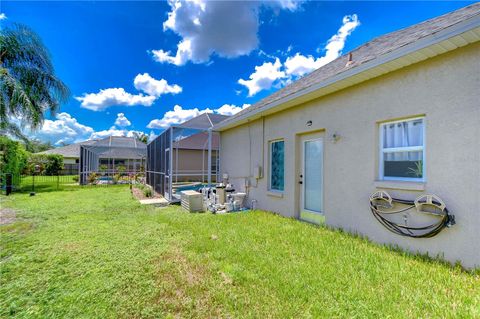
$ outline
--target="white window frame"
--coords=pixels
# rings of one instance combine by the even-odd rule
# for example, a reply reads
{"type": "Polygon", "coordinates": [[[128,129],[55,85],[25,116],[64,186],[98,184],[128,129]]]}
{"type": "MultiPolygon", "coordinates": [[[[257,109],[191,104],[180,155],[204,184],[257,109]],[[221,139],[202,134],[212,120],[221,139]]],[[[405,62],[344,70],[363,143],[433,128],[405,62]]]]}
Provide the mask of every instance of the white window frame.
{"type": "Polygon", "coordinates": [[[421,182],[426,182],[426,121],[425,116],[417,116],[419,117],[406,118],[401,120],[397,120],[393,121],[383,122],[379,124],[379,179],[389,181],[398,181],[421,182]],[[423,123],[423,146],[398,147],[394,148],[383,148],[384,143],[383,132],[383,128],[387,125],[411,121],[421,119],[423,123]],[[411,177],[396,177],[384,176],[384,153],[399,152],[410,152],[413,151],[422,151],[422,165],[423,165],[421,178],[411,177]]]}
{"type": "Polygon", "coordinates": [[[281,139],[277,139],[269,141],[268,144],[269,151],[268,166],[269,173],[268,178],[268,191],[278,193],[282,193],[283,195],[285,188],[285,140],[280,138],[281,139]],[[281,190],[272,188],[271,184],[272,174],[273,173],[272,166],[272,145],[277,142],[283,142],[284,144],[284,184],[283,186],[284,190],[281,190]]]}

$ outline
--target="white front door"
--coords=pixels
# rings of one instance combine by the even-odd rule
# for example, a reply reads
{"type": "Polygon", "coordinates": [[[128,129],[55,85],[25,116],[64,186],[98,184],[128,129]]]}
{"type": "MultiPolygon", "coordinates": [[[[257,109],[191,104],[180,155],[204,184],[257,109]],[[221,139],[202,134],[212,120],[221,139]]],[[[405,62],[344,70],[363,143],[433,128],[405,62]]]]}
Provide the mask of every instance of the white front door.
{"type": "Polygon", "coordinates": [[[299,178],[300,188],[300,219],[306,221],[319,224],[324,223],[323,198],[323,138],[321,133],[302,135],[300,139],[301,145],[300,149],[301,163],[301,170],[299,178]]]}

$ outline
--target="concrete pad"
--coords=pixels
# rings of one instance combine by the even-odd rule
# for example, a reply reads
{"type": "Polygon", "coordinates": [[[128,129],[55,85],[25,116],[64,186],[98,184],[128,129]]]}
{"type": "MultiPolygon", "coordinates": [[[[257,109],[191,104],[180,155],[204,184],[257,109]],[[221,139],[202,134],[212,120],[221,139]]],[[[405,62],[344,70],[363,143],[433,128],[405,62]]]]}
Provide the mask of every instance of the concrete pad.
{"type": "Polygon", "coordinates": [[[145,205],[152,205],[158,207],[165,206],[169,205],[169,202],[164,198],[154,198],[152,199],[146,199],[140,200],[140,204],[145,205]]]}

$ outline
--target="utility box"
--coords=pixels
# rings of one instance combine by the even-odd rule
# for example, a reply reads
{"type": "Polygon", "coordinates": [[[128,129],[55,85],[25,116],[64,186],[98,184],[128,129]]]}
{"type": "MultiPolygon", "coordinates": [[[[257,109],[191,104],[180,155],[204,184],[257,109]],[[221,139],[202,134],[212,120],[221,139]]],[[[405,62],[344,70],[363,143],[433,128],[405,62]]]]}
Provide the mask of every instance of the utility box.
{"type": "Polygon", "coordinates": [[[181,191],[181,204],[182,208],[183,208],[190,212],[196,212],[203,211],[203,197],[201,193],[191,190],[181,191]]]}
{"type": "Polygon", "coordinates": [[[257,180],[262,178],[263,177],[263,173],[262,166],[257,165],[256,167],[255,165],[254,172],[254,178],[257,179],[257,180]]]}

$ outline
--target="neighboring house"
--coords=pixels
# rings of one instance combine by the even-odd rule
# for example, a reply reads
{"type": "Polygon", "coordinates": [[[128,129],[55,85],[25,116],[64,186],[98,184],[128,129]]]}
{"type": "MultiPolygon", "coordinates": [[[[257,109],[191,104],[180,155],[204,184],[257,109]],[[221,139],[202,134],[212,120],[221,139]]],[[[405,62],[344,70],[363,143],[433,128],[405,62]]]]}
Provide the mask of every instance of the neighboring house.
{"type": "Polygon", "coordinates": [[[207,182],[210,162],[210,172],[214,183],[218,173],[219,143],[219,138],[218,134],[211,134],[211,155],[209,161],[209,137],[208,130],[218,123],[228,118],[228,116],[210,113],[204,113],[183,123],[169,127],[154,140],[148,144],[147,179],[147,183],[153,187],[155,191],[163,195],[169,200],[176,200],[175,195],[178,183],[199,182],[207,182]],[[173,147],[169,146],[173,143],[173,147]]]}
{"type": "Polygon", "coordinates": [[[95,140],[88,140],[90,141],[85,141],[64,146],[52,149],[45,151],[37,153],[40,154],[57,154],[63,156],[64,168],[64,174],[71,175],[78,174],[79,167],[79,163],[80,145],[89,145],[95,142],[95,140]]]}
{"type": "MultiPolygon", "coordinates": [[[[174,173],[173,182],[201,182],[207,180],[208,166],[208,132],[200,132],[182,139],[174,142],[173,167],[174,173]]],[[[212,135],[212,157],[211,166],[213,179],[216,180],[218,163],[219,135],[212,135]]]]}
{"type": "Polygon", "coordinates": [[[101,139],[85,141],[45,151],[38,154],[58,154],[64,156],[64,171],[69,174],[79,174],[80,150],[82,146],[92,150],[97,150],[99,154],[98,169],[103,165],[107,168],[107,171],[115,171],[117,166],[124,166],[127,172],[138,171],[145,167],[146,151],[146,144],[143,143],[132,137],[118,137],[112,136],[101,139]]]}
{"type": "MultiPolygon", "coordinates": [[[[460,261],[467,267],[480,267],[479,245],[480,239],[480,74],[480,2],[456,11],[374,39],[280,90],[215,126],[221,137],[220,170],[228,175],[235,188],[248,193],[248,204],[254,200],[258,208],[313,222],[323,220],[327,225],[366,235],[374,241],[395,245],[434,256],[440,255],[451,262],[460,261]],[[370,210],[369,196],[379,190],[388,191],[393,197],[412,200],[423,194],[437,194],[456,217],[456,225],[431,238],[408,238],[391,233],[374,218],[370,210]]],[[[408,225],[415,223],[410,213],[398,216],[408,225]]]]}

